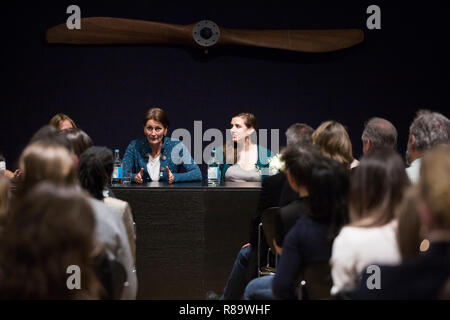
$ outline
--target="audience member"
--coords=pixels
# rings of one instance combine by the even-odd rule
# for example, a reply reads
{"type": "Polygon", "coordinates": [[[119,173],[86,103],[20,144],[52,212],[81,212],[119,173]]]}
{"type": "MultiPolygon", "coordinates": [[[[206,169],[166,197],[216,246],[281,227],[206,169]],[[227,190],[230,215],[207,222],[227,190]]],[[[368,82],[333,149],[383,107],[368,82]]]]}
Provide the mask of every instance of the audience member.
{"type": "Polygon", "coordinates": [[[357,284],[358,278],[362,271],[368,266],[375,263],[398,264],[401,259],[396,239],[397,221],[395,217],[395,212],[402,199],[404,191],[409,184],[409,180],[405,172],[403,161],[396,151],[388,148],[370,150],[362,159],[359,166],[354,172],[351,179],[349,206],[351,224],[343,228],[334,241],[332,255],[330,262],[332,268],[333,286],[331,291],[333,295],[342,290],[352,290],[357,284]]]}
{"type": "Polygon", "coordinates": [[[366,154],[370,150],[374,148],[390,148],[396,151],[397,145],[397,131],[393,124],[389,121],[383,118],[373,117],[366,122],[364,128],[362,135],[363,150],[363,154],[366,154]]]}
{"type": "MultiPolygon", "coordinates": [[[[294,299],[298,297],[297,281],[306,270],[319,264],[327,264],[331,254],[331,245],[342,225],[348,221],[347,204],[349,185],[349,171],[341,164],[336,161],[321,156],[319,159],[315,160],[311,172],[310,179],[306,183],[309,196],[310,210],[309,214],[301,217],[291,229],[283,242],[283,250],[274,276],[266,276],[252,280],[248,285],[245,291],[245,299],[271,299],[275,298],[286,299],[294,299]]],[[[331,277],[328,270],[320,277],[324,282],[328,282],[327,288],[331,287],[331,277]]]]}
{"type": "MultiPolygon", "coordinates": [[[[23,152],[19,160],[20,168],[23,173],[23,177],[18,186],[16,196],[18,205],[31,188],[43,180],[47,180],[57,184],[68,185],[72,185],[76,184],[76,169],[73,155],[71,155],[67,149],[56,143],[50,140],[41,140],[27,146],[23,152]]],[[[130,247],[124,225],[118,213],[110,209],[100,201],[90,198],[89,201],[93,209],[97,223],[95,237],[98,243],[104,244],[105,248],[112,259],[117,259],[124,267],[127,273],[127,280],[121,297],[124,299],[133,299],[136,297],[137,283],[133,260],[130,247]]]]}
{"type": "Polygon", "coordinates": [[[281,242],[282,243],[275,243],[276,247],[281,247],[283,243],[282,242],[285,236],[300,217],[310,214],[309,195],[307,185],[311,178],[311,174],[313,163],[321,158],[321,153],[314,145],[290,145],[282,151],[282,160],[285,166],[285,173],[290,187],[298,194],[298,198],[285,206],[280,208],[279,216],[276,223],[277,235],[281,242]]]}
{"type": "MultiPolygon", "coordinates": [[[[225,287],[222,298],[228,300],[234,300],[241,299],[246,285],[251,280],[257,276],[258,268],[258,262],[257,258],[258,250],[258,230],[263,211],[268,208],[278,206],[282,208],[298,198],[298,194],[289,186],[285,173],[282,171],[274,175],[269,176],[263,180],[257,209],[250,222],[250,242],[244,245],[238,254],[225,287]]],[[[306,124],[296,123],[287,128],[286,135],[288,146],[306,144],[310,143],[313,129],[306,124]]],[[[266,264],[266,254],[268,247],[264,239],[264,235],[261,235],[261,247],[259,248],[262,258],[261,264],[266,264]]]]}
{"type": "Polygon", "coordinates": [[[364,273],[357,290],[346,295],[346,297],[356,299],[421,299],[450,299],[450,278],[450,146],[439,146],[423,154],[418,185],[420,195],[417,208],[424,237],[430,241],[430,247],[417,258],[405,260],[400,266],[381,266],[378,275],[378,281],[374,275],[364,273]],[[368,283],[372,284],[369,289],[368,283]],[[373,288],[378,283],[378,287],[373,288]]]}
{"type": "Polygon", "coordinates": [[[93,142],[91,138],[82,130],[78,128],[71,128],[73,129],[68,129],[61,132],[61,135],[65,136],[70,142],[72,146],[73,151],[78,158],[79,158],[82,153],[87,149],[92,146],[93,146],[93,142]]]}
{"type": "Polygon", "coordinates": [[[17,171],[13,172],[7,169],[6,164],[6,160],[4,156],[0,153],[0,176],[3,176],[7,178],[11,181],[15,180],[20,174],[20,170],[15,170],[17,171]]]}
{"type": "Polygon", "coordinates": [[[318,146],[324,156],[340,162],[345,166],[350,169],[357,166],[357,161],[353,158],[351,141],[347,132],[347,131],[343,125],[335,121],[326,121],[321,124],[314,132],[312,135],[312,140],[313,144],[318,146]]]}
{"type": "Polygon", "coordinates": [[[127,233],[130,246],[134,261],[136,260],[135,252],[136,248],[135,243],[136,236],[135,235],[133,218],[129,204],[124,201],[104,196],[104,191],[106,186],[111,179],[114,161],[112,151],[104,147],[90,147],[81,154],[78,170],[79,181],[82,187],[89,192],[91,196],[105,203],[110,208],[118,212],[122,219],[127,233]]]}
{"type": "Polygon", "coordinates": [[[99,297],[101,290],[101,285],[97,280],[93,266],[93,260],[95,220],[91,207],[86,199],[78,189],[55,185],[43,182],[29,191],[9,217],[4,231],[0,237],[0,299],[95,299],[99,297]],[[69,279],[74,270],[78,270],[79,281],[69,279]],[[70,290],[68,284],[78,285],[78,289],[70,290]]]}
{"type": "Polygon", "coordinates": [[[287,146],[294,145],[298,144],[307,145],[312,143],[312,139],[311,137],[314,131],[314,129],[308,125],[303,123],[294,123],[287,129],[285,133],[287,142],[287,146]]]}
{"type": "Polygon", "coordinates": [[[450,141],[450,120],[442,114],[425,110],[419,110],[409,129],[409,135],[407,147],[407,160],[410,165],[406,170],[409,177],[412,183],[416,183],[418,181],[421,162],[421,159],[423,152],[431,148],[440,144],[448,144],[450,141]]]}
{"type": "Polygon", "coordinates": [[[417,186],[413,185],[407,189],[402,201],[397,210],[398,227],[397,234],[398,247],[402,258],[402,261],[415,258],[419,256],[420,252],[428,246],[428,240],[421,235],[419,215],[418,214],[418,200],[420,196],[417,186]]]}
{"type": "Polygon", "coordinates": [[[59,144],[49,140],[42,140],[28,145],[23,151],[19,160],[19,167],[22,173],[20,181],[18,183],[16,194],[16,198],[19,203],[28,191],[32,189],[35,185],[43,180],[49,180],[57,184],[70,185],[74,183],[76,176],[76,169],[74,165],[74,161],[68,150],[59,144]]]}
{"type": "Polygon", "coordinates": [[[58,113],[51,119],[49,124],[54,127],[59,131],[67,130],[68,129],[77,128],[77,127],[74,121],[68,116],[62,113],[58,113]]]}
{"type": "Polygon", "coordinates": [[[2,175],[0,175],[0,235],[3,229],[5,220],[7,215],[9,211],[9,207],[11,196],[10,183],[9,179],[2,175]]]}

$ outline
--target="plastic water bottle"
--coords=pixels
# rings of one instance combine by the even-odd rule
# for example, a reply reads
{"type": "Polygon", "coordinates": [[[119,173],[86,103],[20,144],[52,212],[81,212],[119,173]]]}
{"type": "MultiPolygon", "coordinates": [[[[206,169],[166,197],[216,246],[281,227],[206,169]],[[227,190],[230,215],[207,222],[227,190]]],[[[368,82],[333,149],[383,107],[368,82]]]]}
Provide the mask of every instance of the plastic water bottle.
{"type": "Polygon", "coordinates": [[[120,184],[122,183],[123,171],[122,161],[121,161],[119,153],[119,149],[115,149],[114,156],[114,162],[112,178],[111,184],[120,184]]]}
{"type": "Polygon", "coordinates": [[[208,163],[208,169],[207,173],[208,185],[214,186],[219,184],[220,173],[219,168],[219,163],[217,159],[216,158],[216,152],[214,148],[211,152],[211,158],[208,163]]]}

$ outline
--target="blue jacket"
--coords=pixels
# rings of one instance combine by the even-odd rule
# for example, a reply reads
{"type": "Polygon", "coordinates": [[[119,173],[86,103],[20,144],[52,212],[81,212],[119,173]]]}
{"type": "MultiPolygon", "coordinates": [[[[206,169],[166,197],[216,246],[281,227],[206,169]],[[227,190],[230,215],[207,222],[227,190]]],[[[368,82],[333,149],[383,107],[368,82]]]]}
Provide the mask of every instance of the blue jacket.
{"type": "MultiPolygon", "coordinates": [[[[193,181],[201,181],[202,177],[201,172],[198,166],[192,158],[189,152],[182,142],[178,140],[174,140],[165,136],[161,150],[160,165],[164,169],[162,177],[160,177],[159,181],[168,181],[168,176],[166,166],[168,166],[174,177],[174,182],[193,181]],[[181,165],[186,169],[186,172],[178,173],[181,165]]],[[[132,182],[142,167],[144,170],[143,181],[148,182],[152,181],[147,170],[147,165],[151,150],[150,145],[146,138],[140,138],[132,141],[128,146],[123,159],[123,170],[131,170],[132,174],[132,182]]]]}
{"type": "MultiPolygon", "coordinates": [[[[268,149],[257,144],[258,154],[257,165],[261,172],[261,181],[269,175],[269,164],[268,160],[272,157],[272,152],[268,149]]],[[[216,155],[217,159],[220,164],[219,166],[220,172],[220,181],[223,182],[225,181],[225,174],[229,167],[231,167],[233,164],[226,163],[224,159],[223,147],[217,149],[216,155]]]]}

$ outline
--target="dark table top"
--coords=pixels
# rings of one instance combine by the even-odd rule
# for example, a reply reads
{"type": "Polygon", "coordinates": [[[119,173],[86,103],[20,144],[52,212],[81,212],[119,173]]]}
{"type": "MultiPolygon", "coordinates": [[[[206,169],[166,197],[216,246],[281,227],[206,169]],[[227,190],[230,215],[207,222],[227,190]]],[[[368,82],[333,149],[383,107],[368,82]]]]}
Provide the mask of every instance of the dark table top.
{"type": "Polygon", "coordinates": [[[114,184],[109,187],[112,189],[141,189],[155,188],[174,189],[206,189],[210,190],[221,189],[261,189],[261,182],[224,182],[219,185],[215,186],[210,186],[205,182],[185,182],[170,184],[166,182],[149,182],[142,184],[137,184],[133,183],[129,185],[118,184],[114,184]]]}

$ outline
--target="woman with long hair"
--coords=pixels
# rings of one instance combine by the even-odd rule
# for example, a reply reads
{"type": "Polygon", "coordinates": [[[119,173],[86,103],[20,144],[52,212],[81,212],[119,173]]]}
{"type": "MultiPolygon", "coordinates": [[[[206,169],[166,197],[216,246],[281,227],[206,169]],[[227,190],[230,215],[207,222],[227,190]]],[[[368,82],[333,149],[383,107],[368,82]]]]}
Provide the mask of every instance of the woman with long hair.
{"type": "Polygon", "coordinates": [[[59,131],[63,131],[68,129],[77,128],[77,127],[74,121],[67,115],[62,113],[58,113],[50,120],[49,124],[56,128],[59,131]]]}
{"type": "Polygon", "coordinates": [[[324,156],[340,162],[349,169],[357,165],[357,161],[353,158],[351,141],[347,131],[341,123],[334,121],[325,121],[316,129],[312,135],[312,140],[313,144],[319,147],[324,156]]]}
{"type": "Polygon", "coordinates": [[[368,265],[376,263],[393,264],[399,263],[401,259],[396,238],[397,222],[395,215],[397,207],[401,202],[405,191],[410,182],[407,176],[403,162],[399,154],[393,150],[388,148],[371,150],[362,158],[360,164],[351,177],[351,184],[349,202],[350,224],[342,229],[334,241],[331,261],[333,282],[332,294],[353,289],[357,282],[359,276],[368,265]]]}
{"type": "Polygon", "coordinates": [[[8,217],[5,229],[0,236],[0,299],[95,299],[99,298],[102,288],[95,275],[93,255],[94,251],[94,242],[95,220],[92,209],[83,193],[77,188],[60,186],[44,182],[34,187],[22,200],[20,204],[8,217]],[[78,270],[79,280],[69,278],[74,271],[78,270]]]}
{"type": "Polygon", "coordinates": [[[256,118],[252,113],[242,112],[233,116],[231,120],[231,127],[230,131],[232,139],[226,142],[222,149],[219,148],[217,155],[220,164],[220,179],[223,183],[225,181],[236,182],[259,182],[268,175],[269,159],[272,154],[270,150],[258,144],[256,139],[258,127],[256,118]]]}

